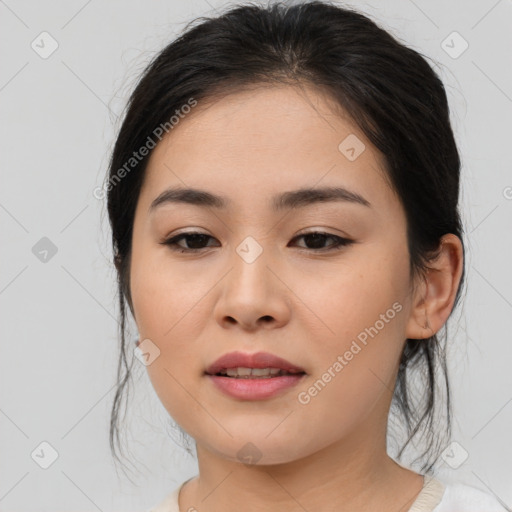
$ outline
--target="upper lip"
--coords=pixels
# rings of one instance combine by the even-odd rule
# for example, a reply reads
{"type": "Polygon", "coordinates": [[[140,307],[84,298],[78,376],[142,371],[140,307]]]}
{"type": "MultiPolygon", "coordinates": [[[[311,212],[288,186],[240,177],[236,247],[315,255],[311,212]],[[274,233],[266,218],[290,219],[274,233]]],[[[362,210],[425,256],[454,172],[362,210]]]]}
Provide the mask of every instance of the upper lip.
{"type": "Polygon", "coordinates": [[[260,352],[251,354],[240,352],[231,352],[223,355],[206,368],[206,373],[212,375],[216,374],[223,370],[240,367],[251,368],[278,368],[282,370],[294,370],[305,373],[304,369],[284,359],[267,352],[260,352]]]}

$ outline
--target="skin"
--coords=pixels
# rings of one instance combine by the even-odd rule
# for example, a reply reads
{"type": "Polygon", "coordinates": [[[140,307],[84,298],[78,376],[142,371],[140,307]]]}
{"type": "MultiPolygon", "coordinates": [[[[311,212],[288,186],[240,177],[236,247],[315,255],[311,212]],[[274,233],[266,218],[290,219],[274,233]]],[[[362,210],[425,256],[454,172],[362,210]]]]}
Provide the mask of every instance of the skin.
{"type": "Polygon", "coordinates": [[[171,416],[196,442],[200,475],[186,483],[179,496],[180,510],[238,511],[242,502],[246,511],[407,511],[421,489],[424,477],[394,462],[386,453],[387,419],[400,357],[406,338],[427,338],[442,327],[451,312],[462,270],[462,246],[455,234],[443,236],[440,255],[425,278],[410,282],[404,209],[385,178],[383,158],[354,123],[321,92],[310,87],[270,86],[229,95],[209,104],[200,102],[157,146],[151,156],[135,214],[130,278],[134,313],[141,340],[150,339],[161,353],[147,368],[154,390],[171,416]],[[238,400],[221,394],[204,375],[205,368],[223,354],[236,350],[248,352],[269,351],[304,368],[308,375],[300,385],[263,401],[238,400]],[[371,208],[348,202],[325,202],[275,214],[270,208],[269,197],[284,191],[329,185],[342,186],[362,195],[371,203],[371,208]],[[307,390],[349,347],[358,334],[374,324],[397,302],[403,307],[308,404],[297,401],[298,392],[307,390]],[[160,193],[170,186],[199,188],[228,198],[233,202],[225,211],[184,204],[165,204],[150,214],[149,205],[160,193]],[[179,241],[180,248],[204,247],[196,253],[181,253],[159,242],[189,230],[212,236],[195,247],[189,238],[179,241]],[[326,251],[335,241],[326,237],[322,245],[297,236],[305,232],[323,232],[356,241],[338,250],[326,251]],[[365,143],[365,150],[352,162],[337,147],[351,133],[365,143]],[[263,253],[250,265],[235,250],[248,235],[261,246],[263,253]],[[249,441],[257,447],[262,457],[253,465],[242,464],[236,453],[249,441]]]}

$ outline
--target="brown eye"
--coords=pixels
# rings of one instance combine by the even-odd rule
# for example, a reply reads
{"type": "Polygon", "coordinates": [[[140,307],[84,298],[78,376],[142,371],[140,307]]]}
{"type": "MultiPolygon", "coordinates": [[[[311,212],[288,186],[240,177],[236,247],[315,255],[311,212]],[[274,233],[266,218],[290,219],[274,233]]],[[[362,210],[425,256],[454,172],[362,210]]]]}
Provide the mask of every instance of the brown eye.
{"type": "MultiPolygon", "coordinates": [[[[307,249],[317,252],[325,252],[333,250],[338,250],[353,243],[353,240],[322,232],[312,232],[297,236],[292,240],[297,240],[303,238],[307,243],[307,249]],[[328,239],[335,240],[325,248],[324,244],[328,239]]],[[[182,233],[176,236],[161,242],[162,245],[170,246],[171,250],[183,253],[189,253],[198,252],[205,248],[210,247],[207,243],[209,239],[216,240],[208,234],[190,232],[182,233]],[[184,239],[187,246],[178,245],[184,239]]]]}
{"type": "Polygon", "coordinates": [[[293,240],[296,240],[302,238],[307,241],[308,249],[319,251],[325,251],[341,249],[342,247],[347,246],[353,243],[355,241],[327,233],[321,232],[313,232],[300,235],[293,240]],[[334,240],[334,243],[330,244],[327,248],[323,247],[324,242],[329,239],[334,240]]]}
{"type": "Polygon", "coordinates": [[[162,244],[170,246],[172,250],[183,252],[196,252],[206,247],[206,243],[208,239],[214,239],[209,235],[201,233],[187,232],[189,233],[183,233],[162,242],[162,244]],[[177,244],[182,240],[186,240],[186,244],[190,247],[185,247],[177,244]]]}

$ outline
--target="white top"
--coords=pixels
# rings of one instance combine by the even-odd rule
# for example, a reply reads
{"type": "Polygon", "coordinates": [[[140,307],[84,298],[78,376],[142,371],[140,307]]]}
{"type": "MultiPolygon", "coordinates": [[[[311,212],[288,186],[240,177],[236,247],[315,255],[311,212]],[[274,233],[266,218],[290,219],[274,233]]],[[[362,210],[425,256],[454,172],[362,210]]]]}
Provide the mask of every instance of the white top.
{"type": "MultiPolygon", "coordinates": [[[[499,502],[494,496],[474,487],[458,483],[444,483],[431,475],[424,475],[424,486],[407,512],[504,512],[508,509],[499,502]]],[[[179,491],[188,480],[186,480],[165,497],[163,501],[149,509],[145,512],[180,512],[178,504],[179,491]]]]}

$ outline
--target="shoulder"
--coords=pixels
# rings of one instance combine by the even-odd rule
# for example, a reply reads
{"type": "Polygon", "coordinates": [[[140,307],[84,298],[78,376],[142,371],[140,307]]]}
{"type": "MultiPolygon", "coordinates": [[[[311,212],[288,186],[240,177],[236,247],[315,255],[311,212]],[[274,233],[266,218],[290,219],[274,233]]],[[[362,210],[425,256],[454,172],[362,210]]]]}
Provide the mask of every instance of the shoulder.
{"type": "Polygon", "coordinates": [[[433,512],[505,512],[507,509],[495,496],[472,486],[461,483],[444,483],[445,489],[441,501],[433,510],[433,512]]]}
{"type": "Polygon", "coordinates": [[[179,512],[179,503],[178,498],[180,489],[184,485],[185,481],[164,497],[163,500],[146,510],[145,512],[179,512]]]}
{"type": "MultiPolygon", "coordinates": [[[[427,508],[433,512],[506,512],[508,509],[493,495],[472,486],[460,483],[447,483],[435,478],[427,478],[428,484],[422,494],[424,501],[427,497],[427,489],[432,492],[432,497],[435,498],[437,493],[438,504],[433,509],[427,508]],[[442,494],[441,499],[438,503],[439,495],[442,494]]],[[[176,487],[173,491],[166,495],[164,499],[154,506],[149,508],[144,512],[179,512],[179,491],[188,480],[176,487]]],[[[416,508],[410,510],[428,510],[423,506],[428,505],[427,501],[420,503],[420,498],[416,502],[416,508]]]]}

